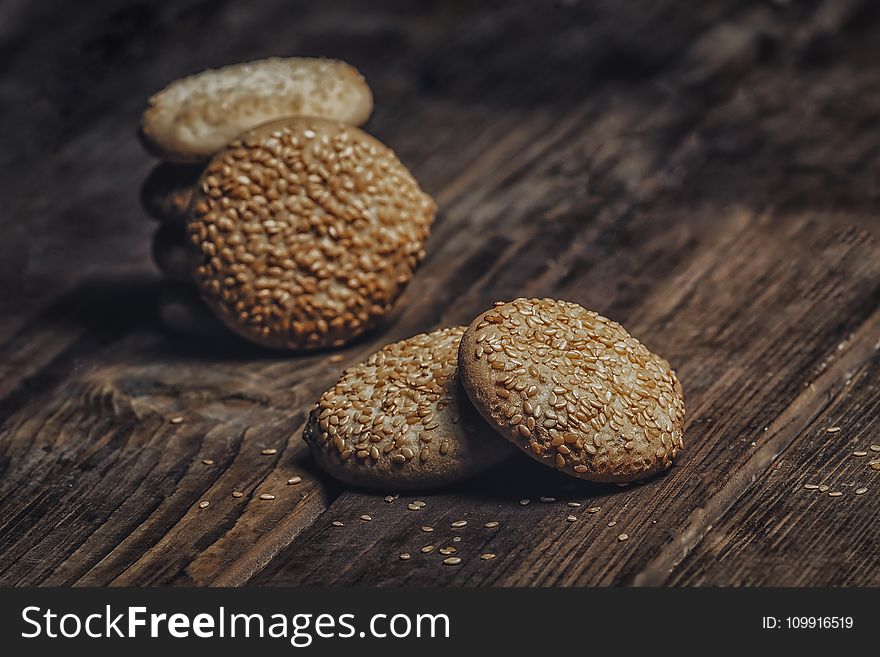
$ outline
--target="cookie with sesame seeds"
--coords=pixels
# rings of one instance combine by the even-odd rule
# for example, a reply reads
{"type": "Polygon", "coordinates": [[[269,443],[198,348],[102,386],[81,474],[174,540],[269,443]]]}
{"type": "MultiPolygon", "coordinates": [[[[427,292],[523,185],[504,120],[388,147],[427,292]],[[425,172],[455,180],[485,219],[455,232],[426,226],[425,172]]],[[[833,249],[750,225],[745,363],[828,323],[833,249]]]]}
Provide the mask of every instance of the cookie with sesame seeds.
{"type": "Polygon", "coordinates": [[[204,169],[204,165],[181,165],[162,163],[152,169],[143,183],[140,194],[141,202],[148,215],[164,224],[173,224],[179,226],[184,226],[188,217],[188,210],[194,189],[204,169]]]}
{"type": "Polygon", "coordinates": [[[354,126],[315,118],[290,118],[253,129],[232,142],[209,163],[196,190],[187,227],[195,262],[194,277],[208,303],[231,329],[254,342],[271,348],[305,350],[340,346],[375,326],[391,309],[425,254],[424,248],[437,206],[388,147],[354,126]]]}
{"type": "Polygon", "coordinates": [[[341,61],[328,59],[292,57],[288,58],[272,58],[211,69],[175,81],[151,97],[142,117],[139,135],[146,151],[166,161],[182,163],[204,162],[242,132],[264,123],[290,116],[315,116],[357,125],[364,123],[372,111],[372,94],[362,75],[353,66],[341,61]]]}
{"type": "Polygon", "coordinates": [[[317,463],[332,476],[349,485],[387,490],[418,490],[451,484],[498,463],[515,452],[505,440],[493,432],[471,405],[458,380],[456,362],[459,343],[465,327],[454,327],[418,335],[382,348],[362,363],[344,371],[339,381],[323,394],[311,412],[303,434],[317,463]]]}
{"type": "Polygon", "coordinates": [[[669,468],[683,445],[684,400],[681,385],[666,360],[652,353],[617,323],[574,303],[550,299],[521,299],[499,304],[478,316],[467,329],[461,341],[458,358],[460,379],[474,405],[494,429],[539,461],[572,476],[596,482],[627,482],[642,479],[669,468]]]}

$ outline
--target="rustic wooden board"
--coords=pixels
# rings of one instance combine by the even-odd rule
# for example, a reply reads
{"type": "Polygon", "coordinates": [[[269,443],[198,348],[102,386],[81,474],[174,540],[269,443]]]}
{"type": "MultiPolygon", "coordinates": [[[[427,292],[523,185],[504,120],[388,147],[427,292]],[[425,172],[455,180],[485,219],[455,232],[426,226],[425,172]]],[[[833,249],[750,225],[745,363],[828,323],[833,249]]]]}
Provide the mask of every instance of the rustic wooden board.
{"type": "Polygon", "coordinates": [[[571,585],[576,584],[877,584],[877,479],[865,495],[828,499],[798,489],[807,473],[855,485],[868,463],[845,456],[878,435],[876,346],[880,337],[880,247],[875,236],[880,198],[880,72],[870,65],[880,54],[880,15],[868,2],[779,3],[708,2],[696,9],[675,2],[569,3],[383,3],[185,2],[162,9],[107,0],[82,7],[9,3],[0,11],[5,93],[23,102],[0,104],[0,125],[21,127],[4,137],[0,190],[12,210],[4,216],[0,329],[0,585],[331,584],[571,585]],[[145,97],[174,77],[209,66],[272,54],[321,54],[346,58],[366,73],[378,106],[368,128],[396,150],[442,208],[424,265],[384,327],[338,354],[284,355],[233,343],[196,343],[161,331],[154,313],[159,280],[148,259],[151,224],[137,208],[137,190],[151,163],[131,136],[145,97]],[[385,502],[382,495],[345,490],[314,470],[300,438],[305,412],[342,369],[387,342],[442,325],[465,323],[494,301],[521,295],[551,295],[574,300],[622,322],[678,369],[688,401],[687,451],[668,475],[628,488],[587,485],[520,458],[458,488],[385,502]],[[442,554],[418,552],[428,545],[457,547],[461,566],[441,566],[442,554]],[[847,429],[826,442],[821,434],[831,421],[847,429]],[[411,498],[428,502],[420,512],[405,509],[411,498]]]}

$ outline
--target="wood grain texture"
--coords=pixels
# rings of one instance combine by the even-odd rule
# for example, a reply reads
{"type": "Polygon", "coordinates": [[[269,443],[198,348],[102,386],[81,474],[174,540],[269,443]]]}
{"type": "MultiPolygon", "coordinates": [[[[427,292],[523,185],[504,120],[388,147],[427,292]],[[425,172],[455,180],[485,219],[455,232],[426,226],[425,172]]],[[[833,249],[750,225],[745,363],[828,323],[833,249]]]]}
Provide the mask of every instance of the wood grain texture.
{"type": "Polygon", "coordinates": [[[868,479],[867,460],[847,457],[877,434],[877,345],[880,338],[880,245],[877,240],[880,167],[879,13],[871,2],[755,3],[717,0],[694,7],[675,2],[418,3],[194,2],[165,7],[105,0],[82,7],[9,3],[0,11],[3,94],[20,102],[0,104],[4,138],[0,192],[7,201],[0,270],[0,585],[330,584],[412,585],[757,584],[877,584],[877,485],[868,479]],[[376,112],[366,127],[396,151],[441,208],[425,262],[384,326],[338,354],[288,355],[226,342],[190,341],[161,331],[154,312],[160,279],[148,259],[152,224],[137,206],[138,186],[151,167],[133,135],[145,98],[177,76],[236,61],[289,53],[348,59],[364,73],[376,95],[376,112]],[[459,487],[395,500],[344,489],[316,471],[300,438],[305,413],[342,370],[388,342],[445,325],[465,324],[494,301],[525,294],[573,300],[615,319],[673,364],[683,384],[688,412],[684,453],[670,473],[630,488],[585,485],[521,457],[459,487]],[[834,499],[799,490],[807,474],[845,485],[846,496],[834,499]],[[441,554],[418,551],[428,545],[456,547],[463,564],[443,567],[441,554]],[[830,421],[845,428],[831,441],[822,432],[830,421]],[[864,479],[870,490],[856,499],[851,487],[864,479]],[[428,502],[420,512],[405,509],[413,498],[428,502]]]}

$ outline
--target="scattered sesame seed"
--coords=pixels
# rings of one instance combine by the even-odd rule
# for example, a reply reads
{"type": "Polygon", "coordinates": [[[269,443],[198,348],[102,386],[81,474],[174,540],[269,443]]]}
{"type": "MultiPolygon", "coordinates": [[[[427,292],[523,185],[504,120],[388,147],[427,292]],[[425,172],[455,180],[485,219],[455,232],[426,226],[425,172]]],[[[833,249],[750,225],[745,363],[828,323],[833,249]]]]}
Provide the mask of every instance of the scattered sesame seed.
{"type": "Polygon", "coordinates": [[[853,456],[858,457],[864,457],[868,455],[868,451],[858,450],[853,452],[853,456]]]}
{"type": "Polygon", "coordinates": [[[880,471],[880,461],[874,461],[869,463],[869,467],[873,469],[873,470],[880,471]]]}
{"type": "Polygon", "coordinates": [[[495,528],[499,526],[499,522],[495,521],[492,521],[485,523],[484,527],[490,529],[495,528]]]}
{"type": "Polygon", "coordinates": [[[206,500],[201,502],[200,502],[198,506],[200,509],[204,509],[208,507],[210,504],[210,502],[206,500]]]}
{"type": "Polygon", "coordinates": [[[606,525],[609,527],[613,527],[617,524],[616,521],[612,520],[606,525]]]}
{"type": "Polygon", "coordinates": [[[582,503],[572,501],[567,503],[567,506],[573,508],[578,508],[582,506],[582,503]]]}
{"type": "Polygon", "coordinates": [[[333,364],[341,362],[344,358],[341,354],[337,354],[333,355],[328,358],[328,362],[333,364]]]}
{"type": "Polygon", "coordinates": [[[588,513],[593,514],[597,513],[601,511],[601,507],[597,506],[594,506],[589,508],[585,511],[588,513]]]}
{"type": "Polygon", "coordinates": [[[344,525],[344,523],[340,521],[336,520],[331,523],[332,526],[337,527],[343,527],[344,525]]]}
{"type": "Polygon", "coordinates": [[[573,523],[577,521],[578,519],[577,517],[573,515],[569,515],[566,519],[569,523],[573,523]]]}
{"type": "Polygon", "coordinates": [[[268,448],[261,450],[261,454],[264,455],[273,455],[277,453],[277,449],[275,448],[268,448]]]}
{"type": "Polygon", "coordinates": [[[364,514],[360,516],[360,519],[363,521],[371,521],[372,519],[372,517],[371,516],[367,514],[364,514]]]}
{"type": "Polygon", "coordinates": [[[239,498],[243,497],[244,493],[240,491],[236,490],[235,490],[233,491],[232,492],[232,496],[235,498],[239,498]]]}
{"type": "Polygon", "coordinates": [[[259,496],[259,499],[267,501],[274,500],[276,499],[275,495],[271,494],[264,493],[259,496]]]}
{"type": "Polygon", "coordinates": [[[838,426],[831,426],[826,429],[827,434],[828,433],[836,433],[840,431],[842,429],[838,426]]]}
{"type": "Polygon", "coordinates": [[[207,465],[214,465],[215,461],[211,459],[202,459],[202,464],[207,465]]]}
{"type": "Polygon", "coordinates": [[[419,550],[423,553],[431,553],[435,548],[435,546],[431,545],[427,545],[423,547],[419,550]]]}
{"type": "Polygon", "coordinates": [[[464,527],[469,523],[465,520],[454,521],[450,526],[453,528],[460,528],[464,527]]]}
{"type": "Polygon", "coordinates": [[[880,452],[880,444],[873,444],[868,448],[872,451],[876,452],[880,452]]]}
{"type": "Polygon", "coordinates": [[[843,495],[843,492],[839,491],[833,491],[828,493],[829,498],[830,497],[839,497],[843,495]]]}
{"type": "Polygon", "coordinates": [[[298,484],[302,482],[302,478],[299,476],[294,476],[287,480],[287,484],[290,485],[294,485],[298,484]]]}
{"type": "Polygon", "coordinates": [[[450,546],[448,547],[441,548],[438,550],[441,554],[445,555],[449,555],[453,554],[457,552],[457,548],[450,546]]]}
{"type": "Polygon", "coordinates": [[[461,563],[461,558],[454,556],[450,556],[443,560],[443,564],[446,565],[457,565],[461,563]]]}
{"type": "Polygon", "coordinates": [[[819,485],[817,489],[822,493],[827,492],[830,488],[831,487],[825,484],[821,484],[823,485],[819,485]]]}
{"type": "Polygon", "coordinates": [[[627,487],[631,484],[628,482],[618,482],[614,484],[618,487],[627,487]]]}
{"type": "Polygon", "coordinates": [[[406,561],[411,559],[411,554],[407,552],[406,552],[399,554],[399,559],[403,561],[406,561]]]}
{"type": "Polygon", "coordinates": [[[491,560],[496,558],[496,554],[492,553],[485,553],[480,555],[481,560],[491,560]]]}
{"type": "Polygon", "coordinates": [[[543,496],[539,498],[540,502],[545,503],[552,503],[556,502],[556,498],[554,497],[543,496]]]}
{"type": "Polygon", "coordinates": [[[522,506],[525,506],[529,504],[530,502],[530,500],[526,498],[519,500],[519,504],[522,506]]]}
{"type": "Polygon", "coordinates": [[[389,495],[384,498],[384,500],[385,502],[390,504],[391,502],[392,504],[395,500],[394,496],[390,495],[389,495]]]}
{"type": "Polygon", "coordinates": [[[174,425],[180,424],[184,422],[184,418],[180,416],[176,416],[178,417],[174,417],[169,420],[171,424],[176,424],[174,425]]]}
{"type": "Polygon", "coordinates": [[[460,536],[456,536],[452,538],[453,543],[454,542],[459,542],[462,540],[460,536]]]}
{"type": "Polygon", "coordinates": [[[809,483],[803,484],[803,488],[809,490],[816,490],[820,487],[818,485],[809,483]]]}
{"type": "Polygon", "coordinates": [[[421,531],[428,533],[435,531],[433,530],[435,529],[431,526],[427,526],[427,525],[421,527],[421,531]]]}
{"type": "Polygon", "coordinates": [[[867,487],[861,487],[855,490],[855,495],[862,495],[866,493],[867,493],[868,489],[867,487]]]}
{"type": "Polygon", "coordinates": [[[407,508],[412,511],[417,511],[421,509],[422,507],[415,504],[415,503],[411,503],[407,505],[407,508]]]}
{"type": "Polygon", "coordinates": [[[629,536],[625,533],[621,533],[617,538],[618,541],[621,542],[628,540],[629,536]]]}

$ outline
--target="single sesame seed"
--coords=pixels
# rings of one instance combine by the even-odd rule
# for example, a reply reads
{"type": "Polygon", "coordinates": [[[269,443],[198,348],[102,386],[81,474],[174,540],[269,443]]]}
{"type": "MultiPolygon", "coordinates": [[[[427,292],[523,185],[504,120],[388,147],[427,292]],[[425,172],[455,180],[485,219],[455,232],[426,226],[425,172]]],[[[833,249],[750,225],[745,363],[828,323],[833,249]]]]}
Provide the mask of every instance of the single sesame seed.
{"type": "Polygon", "coordinates": [[[261,454],[264,455],[273,455],[277,453],[277,449],[275,448],[268,448],[261,450],[261,454]]]}
{"type": "Polygon", "coordinates": [[[496,558],[496,554],[492,553],[484,553],[479,556],[483,560],[491,560],[496,558]]]}
{"type": "Polygon", "coordinates": [[[454,556],[450,556],[443,560],[443,564],[446,565],[457,565],[461,563],[461,558],[454,556]]]}
{"type": "Polygon", "coordinates": [[[829,498],[830,497],[839,497],[843,495],[843,492],[839,491],[833,491],[828,493],[829,498]]]}
{"type": "Polygon", "coordinates": [[[457,552],[457,548],[450,546],[446,547],[445,547],[438,550],[441,554],[445,555],[449,555],[453,554],[457,552]]]}
{"type": "Polygon", "coordinates": [[[880,452],[880,444],[874,444],[870,445],[869,449],[874,452],[880,452]]]}
{"type": "Polygon", "coordinates": [[[264,493],[259,495],[259,499],[261,500],[268,501],[274,500],[276,499],[275,495],[271,494],[264,493]]]}
{"type": "Polygon", "coordinates": [[[625,533],[621,533],[617,538],[618,541],[621,542],[628,540],[629,536],[625,533]]]}
{"type": "Polygon", "coordinates": [[[435,548],[436,547],[432,545],[429,545],[422,547],[420,551],[423,553],[431,553],[435,548]]]}
{"type": "Polygon", "coordinates": [[[855,490],[855,495],[862,495],[866,493],[867,493],[868,489],[867,487],[861,487],[855,490]]]}
{"type": "Polygon", "coordinates": [[[853,452],[853,456],[858,457],[864,457],[868,455],[868,451],[858,450],[853,452]]]}
{"type": "Polygon", "coordinates": [[[413,503],[411,503],[407,505],[408,510],[417,511],[423,508],[413,503]]]}
{"type": "Polygon", "coordinates": [[[294,485],[298,484],[302,482],[302,478],[299,476],[294,476],[287,480],[287,484],[290,485],[294,485]]]}
{"type": "Polygon", "coordinates": [[[344,358],[341,354],[336,354],[328,358],[328,362],[333,364],[341,362],[344,358]]]}
{"type": "Polygon", "coordinates": [[[367,514],[364,514],[360,516],[360,519],[363,521],[371,521],[372,519],[372,517],[371,516],[367,514]]]}
{"type": "Polygon", "coordinates": [[[395,499],[394,496],[390,495],[389,495],[384,498],[384,500],[385,502],[391,504],[389,503],[393,503],[395,499]]]}
{"type": "Polygon", "coordinates": [[[180,424],[184,422],[184,418],[180,416],[176,416],[178,417],[174,417],[169,420],[171,424],[176,424],[174,425],[180,424]]]}
{"type": "Polygon", "coordinates": [[[450,526],[453,528],[460,528],[465,527],[468,523],[467,521],[463,520],[453,522],[450,526]]]}
{"type": "Polygon", "coordinates": [[[578,508],[582,506],[583,505],[579,502],[577,502],[571,501],[567,503],[567,506],[573,508],[578,508]]]}
{"type": "Polygon", "coordinates": [[[818,486],[818,488],[817,488],[819,492],[827,492],[830,488],[830,486],[823,484],[818,486]]]}
{"type": "Polygon", "coordinates": [[[522,506],[525,506],[529,504],[530,502],[531,501],[527,498],[526,498],[519,500],[519,504],[522,506]]]}
{"type": "Polygon", "coordinates": [[[207,465],[214,465],[215,461],[211,459],[202,459],[202,464],[207,465]]]}
{"type": "Polygon", "coordinates": [[[609,527],[613,527],[617,524],[616,521],[612,520],[606,525],[609,527]]]}
{"type": "Polygon", "coordinates": [[[573,515],[570,515],[566,517],[567,522],[573,523],[577,521],[578,519],[577,517],[573,515]]]}
{"type": "Polygon", "coordinates": [[[828,433],[836,433],[840,431],[842,429],[838,426],[831,426],[826,429],[827,434],[828,433]]]}
{"type": "Polygon", "coordinates": [[[340,521],[336,520],[337,521],[334,521],[330,524],[334,527],[343,527],[344,525],[344,523],[340,521]]]}
{"type": "Polygon", "coordinates": [[[601,511],[601,507],[597,506],[594,506],[589,508],[585,511],[588,513],[593,514],[597,513],[601,511]]]}
{"type": "Polygon", "coordinates": [[[499,522],[495,521],[492,521],[485,523],[484,527],[490,529],[495,528],[499,526],[499,522]]]}
{"type": "Polygon", "coordinates": [[[210,504],[210,502],[206,500],[205,501],[201,501],[198,506],[200,509],[204,509],[208,507],[210,504]]]}
{"type": "Polygon", "coordinates": [[[426,525],[421,527],[421,531],[429,533],[434,531],[434,529],[432,526],[428,526],[426,525]]]}
{"type": "Polygon", "coordinates": [[[809,490],[816,490],[820,487],[818,485],[809,483],[803,484],[803,488],[809,490]]]}
{"type": "Polygon", "coordinates": [[[244,494],[243,492],[237,490],[233,490],[235,491],[232,491],[232,496],[235,498],[242,498],[244,494]]]}
{"type": "Polygon", "coordinates": [[[403,561],[406,561],[411,559],[411,554],[407,552],[406,552],[399,554],[399,559],[403,561]]]}
{"type": "Polygon", "coordinates": [[[539,498],[540,502],[545,503],[552,503],[556,502],[556,498],[554,497],[543,496],[539,498]]]}
{"type": "Polygon", "coordinates": [[[869,463],[869,467],[876,471],[880,471],[880,461],[874,461],[869,463]]]}

